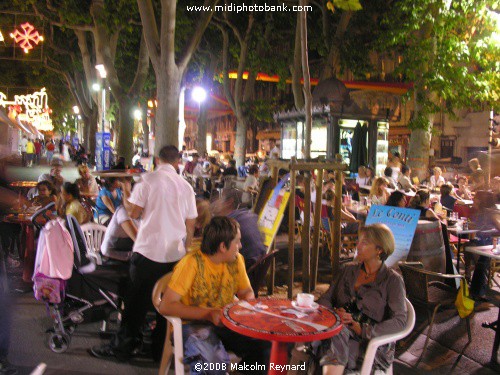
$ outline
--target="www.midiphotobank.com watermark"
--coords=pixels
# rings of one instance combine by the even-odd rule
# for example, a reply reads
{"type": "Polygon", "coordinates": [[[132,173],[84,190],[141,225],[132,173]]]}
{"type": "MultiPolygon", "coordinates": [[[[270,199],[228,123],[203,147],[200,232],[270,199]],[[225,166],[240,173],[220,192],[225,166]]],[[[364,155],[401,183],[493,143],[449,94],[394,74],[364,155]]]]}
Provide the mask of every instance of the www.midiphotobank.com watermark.
{"type": "Polygon", "coordinates": [[[257,5],[256,4],[248,5],[244,3],[242,4],[235,4],[231,3],[223,5],[208,6],[198,5],[186,6],[186,10],[190,12],[210,12],[213,10],[216,12],[233,12],[237,13],[242,12],[291,12],[312,11],[312,6],[306,6],[294,5],[292,6],[284,4],[278,5],[269,5],[265,3],[257,5]]]}

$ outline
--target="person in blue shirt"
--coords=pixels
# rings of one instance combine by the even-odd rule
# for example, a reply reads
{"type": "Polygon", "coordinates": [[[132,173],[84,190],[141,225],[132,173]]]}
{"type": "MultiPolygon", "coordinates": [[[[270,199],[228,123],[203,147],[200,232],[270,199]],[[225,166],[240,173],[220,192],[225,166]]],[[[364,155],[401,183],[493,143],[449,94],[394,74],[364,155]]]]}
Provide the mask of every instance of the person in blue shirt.
{"type": "Polygon", "coordinates": [[[97,200],[96,200],[97,218],[96,218],[98,222],[105,225],[109,222],[117,207],[122,204],[122,191],[120,187],[120,180],[115,177],[111,177],[105,179],[104,187],[100,191],[97,200]]]}

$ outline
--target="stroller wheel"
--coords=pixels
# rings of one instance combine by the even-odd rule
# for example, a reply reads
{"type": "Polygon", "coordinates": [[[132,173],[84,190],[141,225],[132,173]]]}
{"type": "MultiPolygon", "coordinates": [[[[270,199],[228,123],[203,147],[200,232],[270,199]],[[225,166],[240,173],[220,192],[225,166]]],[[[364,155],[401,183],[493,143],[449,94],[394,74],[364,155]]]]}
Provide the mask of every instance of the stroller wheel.
{"type": "Polygon", "coordinates": [[[71,335],[67,334],[54,333],[49,336],[48,343],[49,347],[53,352],[57,353],[61,353],[65,352],[68,348],[70,344],[71,340],[71,335]]]}
{"type": "Polygon", "coordinates": [[[81,313],[75,312],[73,312],[69,314],[69,316],[72,322],[76,324],[80,324],[83,323],[84,319],[83,315],[81,313]]]}

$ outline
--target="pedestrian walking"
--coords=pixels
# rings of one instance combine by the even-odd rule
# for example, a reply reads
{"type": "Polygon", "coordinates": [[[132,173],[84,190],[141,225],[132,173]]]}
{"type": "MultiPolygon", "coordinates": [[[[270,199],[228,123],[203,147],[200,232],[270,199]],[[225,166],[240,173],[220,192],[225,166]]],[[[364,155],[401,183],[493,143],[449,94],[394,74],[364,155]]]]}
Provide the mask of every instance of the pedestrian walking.
{"type": "Polygon", "coordinates": [[[42,150],[42,144],[39,139],[35,139],[34,143],[35,151],[35,156],[34,161],[36,165],[39,165],[40,163],[41,154],[42,150]]]}
{"type": "Polygon", "coordinates": [[[24,168],[27,164],[27,158],[26,149],[28,142],[27,136],[25,135],[23,135],[19,143],[19,147],[21,152],[22,160],[22,165],[24,168]]]}
{"type": "Polygon", "coordinates": [[[55,146],[52,140],[48,140],[48,141],[46,144],[46,155],[47,163],[50,165],[54,154],[55,146]]]}
{"type": "Polygon", "coordinates": [[[35,156],[35,147],[33,141],[30,139],[29,139],[26,146],[26,151],[27,165],[28,167],[32,167],[35,156]]]}

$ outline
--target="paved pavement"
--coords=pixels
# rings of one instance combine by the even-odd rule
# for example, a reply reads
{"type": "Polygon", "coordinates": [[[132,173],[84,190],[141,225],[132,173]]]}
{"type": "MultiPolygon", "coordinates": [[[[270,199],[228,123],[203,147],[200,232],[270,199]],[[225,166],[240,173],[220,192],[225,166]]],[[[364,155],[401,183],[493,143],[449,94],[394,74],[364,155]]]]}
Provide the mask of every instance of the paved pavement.
{"type": "MultiPolygon", "coordinates": [[[[19,268],[11,267],[9,274],[13,296],[13,316],[11,346],[9,360],[19,368],[21,375],[28,374],[41,362],[48,364],[46,374],[67,374],[71,375],[88,374],[157,374],[158,365],[148,360],[136,360],[131,363],[120,363],[101,360],[91,357],[86,350],[94,345],[104,342],[99,336],[99,323],[92,323],[79,326],[73,335],[70,347],[66,353],[56,355],[48,348],[45,330],[51,326],[51,321],[43,304],[35,300],[28,286],[21,282],[19,268]],[[28,289],[25,293],[16,293],[15,288],[28,289]]],[[[500,368],[480,363],[465,355],[455,364],[459,354],[456,348],[443,346],[439,337],[430,340],[429,347],[422,361],[417,368],[414,367],[421,352],[425,338],[424,334],[414,333],[411,337],[400,343],[394,367],[394,374],[499,374],[500,368]]],[[[9,181],[22,180],[36,180],[39,175],[49,171],[49,167],[45,165],[32,168],[25,168],[13,165],[6,167],[6,177],[9,181]]],[[[477,345],[474,350],[484,351],[485,356],[489,355],[492,343],[492,332],[479,329],[473,340],[477,345]]],[[[63,172],[63,177],[71,182],[78,177],[77,169],[72,165],[65,165],[63,172]]],[[[482,324],[481,315],[477,314],[472,324],[478,327],[482,324]]],[[[277,286],[276,295],[286,295],[286,289],[277,286]]],[[[316,294],[326,289],[327,285],[319,285],[316,294]]],[[[296,283],[294,294],[300,290],[300,283],[296,283]]],[[[285,264],[280,266],[286,268],[285,264]]]]}

